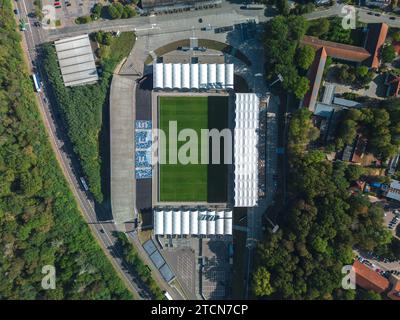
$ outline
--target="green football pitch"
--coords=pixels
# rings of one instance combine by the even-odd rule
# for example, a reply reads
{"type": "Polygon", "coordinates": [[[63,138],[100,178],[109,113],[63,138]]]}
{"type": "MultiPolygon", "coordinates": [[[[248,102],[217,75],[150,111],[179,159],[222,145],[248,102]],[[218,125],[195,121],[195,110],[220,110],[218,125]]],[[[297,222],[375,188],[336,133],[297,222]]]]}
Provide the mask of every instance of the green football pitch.
{"type": "MultiPolygon", "coordinates": [[[[166,150],[160,150],[160,154],[164,154],[167,164],[160,164],[159,175],[160,192],[159,196],[159,200],[163,202],[225,202],[227,197],[227,165],[221,164],[201,164],[201,154],[200,135],[201,129],[210,129],[215,128],[220,130],[226,128],[228,124],[228,97],[219,96],[201,97],[169,97],[163,96],[159,98],[159,128],[165,132],[167,139],[166,145],[166,150]],[[176,121],[178,134],[182,129],[189,128],[195,130],[199,138],[198,155],[198,164],[183,164],[178,162],[177,164],[169,164],[169,158],[170,152],[178,152],[172,145],[168,144],[169,126],[171,121],[176,121]]],[[[187,142],[185,141],[180,141],[176,144],[178,149],[187,142]]],[[[213,155],[209,154],[209,158],[213,155]]]]}

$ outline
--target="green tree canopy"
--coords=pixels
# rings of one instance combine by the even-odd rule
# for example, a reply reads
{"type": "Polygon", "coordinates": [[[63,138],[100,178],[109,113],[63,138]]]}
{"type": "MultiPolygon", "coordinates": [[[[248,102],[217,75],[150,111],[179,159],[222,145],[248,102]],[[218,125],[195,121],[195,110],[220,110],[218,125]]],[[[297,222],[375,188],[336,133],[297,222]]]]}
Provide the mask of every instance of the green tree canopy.
{"type": "Polygon", "coordinates": [[[308,45],[305,45],[297,49],[296,58],[297,65],[301,68],[305,70],[308,70],[312,63],[315,57],[315,51],[312,47],[308,45]]]}
{"type": "Polygon", "coordinates": [[[396,53],[394,48],[393,45],[389,44],[385,44],[381,50],[381,52],[380,56],[383,63],[388,63],[392,62],[395,58],[396,57],[396,53]]]}
{"type": "Polygon", "coordinates": [[[269,296],[273,293],[273,289],[270,284],[270,274],[265,267],[259,267],[256,271],[253,276],[253,288],[255,295],[260,297],[265,296],[269,296]]]}

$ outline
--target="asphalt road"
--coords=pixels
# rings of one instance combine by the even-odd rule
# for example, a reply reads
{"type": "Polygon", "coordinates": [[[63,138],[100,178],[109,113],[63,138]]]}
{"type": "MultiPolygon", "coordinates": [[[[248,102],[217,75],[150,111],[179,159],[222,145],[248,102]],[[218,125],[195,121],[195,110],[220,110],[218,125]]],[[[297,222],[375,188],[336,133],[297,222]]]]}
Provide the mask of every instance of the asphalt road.
{"type": "MultiPolygon", "coordinates": [[[[137,35],[144,34],[164,34],[187,30],[195,30],[199,29],[203,26],[197,22],[199,18],[205,19],[218,16],[218,20],[212,26],[217,27],[228,26],[250,18],[255,18],[262,23],[274,17],[274,12],[269,9],[266,16],[263,10],[242,10],[238,4],[225,1],[220,8],[210,9],[181,13],[152,16],[141,16],[128,19],[110,20],[97,21],[88,24],[68,26],[61,28],[50,29],[45,31],[47,40],[54,40],[70,36],[78,35],[84,33],[89,33],[100,30],[107,31],[136,31],[137,35]]],[[[384,22],[393,27],[400,27],[400,17],[383,13],[378,16],[367,13],[372,12],[370,9],[357,7],[357,20],[367,23],[384,22]],[[394,16],[394,20],[389,18],[394,16]]],[[[341,3],[326,9],[320,9],[304,16],[308,20],[312,20],[324,17],[339,16],[343,16],[341,3]]]]}

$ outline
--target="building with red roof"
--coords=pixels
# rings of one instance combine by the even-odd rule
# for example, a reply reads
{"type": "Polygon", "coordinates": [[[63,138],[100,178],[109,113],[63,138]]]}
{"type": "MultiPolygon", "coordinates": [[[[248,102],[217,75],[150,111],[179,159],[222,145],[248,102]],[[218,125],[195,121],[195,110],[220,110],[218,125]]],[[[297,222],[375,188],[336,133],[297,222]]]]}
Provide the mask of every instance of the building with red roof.
{"type": "Polygon", "coordinates": [[[388,29],[388,25],[384,23],[371,23],[373,24],[368,24],[365,44],[365,48],[361,47],[322,40],[318,38],[306,35],[300,42],[300,45],[308,45],[312,47],[316,50],[316,55],[308,73],[308,77],[310,81],[310,88],[302,102],[302,106],[309,108],[310,111],[314,112],[320,85],[321,85],[322,77],[327,56],[337,59],[365,65],[371,68],[378,68],[380,61],[380,51],[386,39],[388,29]]]}
{"type": "Polygon", "coordinates": [[[388,297],[393,300],[399,300],[400,302],[400,279],[392,275],[391,279],[392,287],[391,291],[388,293],[388,297]]]}
{"type": "Polygon", "coordinates": [[[365,49],[361,47],[322,40],[316,37],[310,36],[304,36],[300,43],[303,45],[310,45],[316,50],[323,48],[325,49],[328,56],[341,60],[353,62],[360,63],[371,57],[371,54],[365,49]]]}
{"type": "Polygon", "coordinates": [[[310,82],[310,89],[306,94],[303,101],[303,106],[308,107],[310,111],[314,112],[319,90],[321,84],[323,72],[327,57],[327,53],[324,46],[317,51],[313,62],[308,72],[308,78],[310,82]]]}
{"type": "Polygon", "coordinates": [[[380,63],[380,52],[385,42],[387,35],[389,27],[386,23],[372,23],[368,25],[368,31],[365,47],[371,55],[371,57],[365,61],[365,65],[372,68],[378,68],[380,63]]]}
{"type": "Polygon", "coordinates": [[[371,290],[378,293],[381,293],[389,289],[390,285],[389,280],[382,276],[359,261],[355,260],[353,264],[353,270],[356,274],[356,285],[363,288],[367,290],[371,290]]]}

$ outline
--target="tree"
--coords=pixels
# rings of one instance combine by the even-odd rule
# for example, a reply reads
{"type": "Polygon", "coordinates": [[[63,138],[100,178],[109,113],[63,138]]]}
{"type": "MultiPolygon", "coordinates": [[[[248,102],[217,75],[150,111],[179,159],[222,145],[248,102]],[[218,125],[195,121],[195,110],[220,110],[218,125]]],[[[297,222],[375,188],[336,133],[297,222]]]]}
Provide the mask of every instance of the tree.
{"type": "Polygon", "coordinates": [[[309,22],[309,26],[307,32],[310,35],[314,36],[319,37],[325,34],[329,31],[330,27],[330,23],[328,19],[326,18],[322,18],[317,20],[309,22]]]}
{"type": "Polygon", "coordinates": [[[121,3],[117,2],[115,2],[108,6],[107,7],[107,12],[110,18],[113,19],[119,19],[121,18],[123,13],[124,7],[121,3]]]}
{"type": "Polygon", "coordinates": [[[42,11],[39,7],[35,7],[34,13],[36,18],[39,20],[43,20],[44,15],[42,11]]]}
{"type": "Polygon", "coordinates": [[[102,38],[102,43],[103,45],[107,45],[107,46],[111,45],[112,41],[112,39],[113,39],[111,34],[109,33],[104,33],[104,34],[102,38]]]}
{"type": "Polygon", "coordinates": [[[367,290],[362,290],[360,296],[361,299],[364,300],[382,300],[382,298],[380,294],[375,292],[371,290],[365,291],[367,290]]]}
{"type": "Polygon", "coordinates": [[[92,21],[91,16],[82,16],[80,17],[79,17],[74,21],[78,24],[86,24],[92,21]]]}
{"type": "Polygon", "coordinates": [[[347,44],[353,44],[353,40],[351,36],[351,29],[344,29],[342,26],[342,20],[339,18],[331,19],[329,31],[322,36],[323,39],[331,41],[336,42],[347,44]]]}
{"type": "Polygon", "coordinates": [[[355,82],[356,78],[355,72],[353,68],[347,65],[343,65],[339,68],[338,73],[338,77],[341,82],[345,84],[351,84],[355,82]]]}
{"type": "Polygon", "coordinates": [[[394,41],[399,42],[400,42],[400,32],[398,31],[396,31],[393,35],[392,37],[394,41]]]}
{"type": "Polygon", "coordinates": [[[364,173],[364,171],[365,171],[363,167],[358,165],[349,165],[346,169],[346,177],[348,181],[355,181],[359,179],[364,173]]]}
{"type": "Polygon", "coordinates": [[[364,66],[358,66],[356,69],[356,73],[357,77],[363,77],[367,76],[369,71],[368,67],[364,66]]]}
{"type": "Polygon", "coordinates": [[[338,137],[342,139],[344,143],[345,144],[350,145],[353,143],[357,133],[357,122],[354,121],[350,119],[347,119],[340,124],[339,123],[339,128],[338,137]]]}
{"type": "Polygon", "coordinates": [[[310,46],[309,45],[305,45],[299,48],[298,47],[296,58],[297,65],[301,68],[305,70],[308,70],[312,63],[315,57],[315,53],[314,49],[310,46]]]}
{"type": "Polygon", "coordinates": [[[287,17],[287,23],[289,27],[289,36],[291,40],[297,41],[301,40],[305,34],[307,29],[307,22],[304,17],[291,15],[292,16],[287,17]]]}
{"type": "Polygon", "coordinates": [[[296,98],[301,99],[303,98],[309,89],[309,80],[307,77],[301,76],[303,77],[299,77],[295,85],[294,89],[294,93],[296,97],[296,98]]]}
{"type": "Polygon", "coordinates": [[[383,63],[388,63],[392,62],[395,58],[396,57],[396,53],[394,48],[393,45],[389,44],[386,45],[385,44],[381,50],[381,59],[383,63]]]}
{"type": "Polygon", "coordinates": [[[93,20],[96,20],[100,18],[102,14],[104,8],[102,4],[98,3],[96,3],[93,7],[91,12],[92,12],[91,16],[93,20]]]}
{"type": "Polygon", "coordinates": [[[288,16],[290,12],[289,3],[288,5],[288,0],[276,0],[276,7],[279,13],[283,15],[284,16],[288,16]]]}
{"type": "Polygon", "coordinates": [[[129,5],[125,5],[123,9],[123,12],[121,18],[130,18],[136,15],[136,11],[129,5]]]}
{"type": "Polygon", "coordinates": [[[274,290],[271,286],[270,281],[270,274],[265,267],[259,267],[256,271],[253,276],[253,290],[255,295],[259,297],[268,296],[272,294],[274,290]]]}

